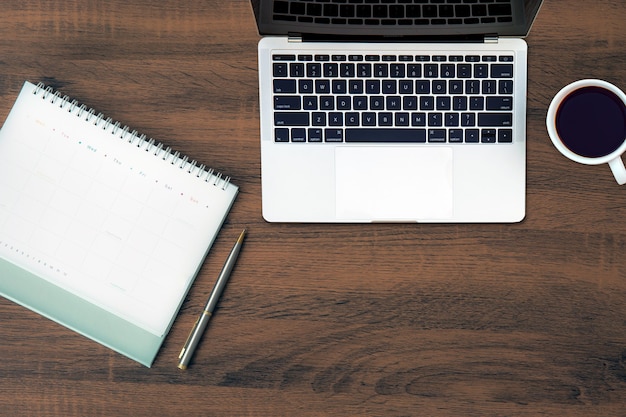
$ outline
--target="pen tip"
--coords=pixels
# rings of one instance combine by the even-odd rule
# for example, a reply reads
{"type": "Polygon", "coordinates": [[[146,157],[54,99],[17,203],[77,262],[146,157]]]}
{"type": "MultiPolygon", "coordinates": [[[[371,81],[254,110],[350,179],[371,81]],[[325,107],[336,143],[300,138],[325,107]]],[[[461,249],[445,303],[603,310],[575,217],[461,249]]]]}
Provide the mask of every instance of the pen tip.
{"type": "Polygon", "coordinates": [[[244,228],[239,237],[237,242],[240,243],[242,243],[245,236],[247,232],[247,228],[244,228]]]}

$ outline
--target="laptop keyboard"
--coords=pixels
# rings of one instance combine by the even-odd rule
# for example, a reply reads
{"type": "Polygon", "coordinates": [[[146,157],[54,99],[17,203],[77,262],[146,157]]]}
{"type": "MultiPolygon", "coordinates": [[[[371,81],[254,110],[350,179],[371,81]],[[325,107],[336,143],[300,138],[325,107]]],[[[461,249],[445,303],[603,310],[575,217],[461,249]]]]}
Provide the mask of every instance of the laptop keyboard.
{"type": "Polygon", "coordinates": [[[275,142],[304,143],[333,143],[346,142],[365,143],[380,142],[403,143],[511,143],[513,135],[513,56],[489,54],[475,55],[393,55],[359,54],[334,55],[318,54],[273,54],[272,59],[273,80],[274,136],[275,142]]]}

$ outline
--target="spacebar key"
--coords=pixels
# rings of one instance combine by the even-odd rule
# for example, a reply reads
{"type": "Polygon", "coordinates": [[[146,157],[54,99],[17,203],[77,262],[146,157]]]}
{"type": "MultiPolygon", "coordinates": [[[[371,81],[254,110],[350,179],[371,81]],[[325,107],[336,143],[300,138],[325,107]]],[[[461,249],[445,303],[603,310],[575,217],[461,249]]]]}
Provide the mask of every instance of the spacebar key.
{"type": "Polygon", "coordinates": [[[384,142],[407,143],[426,143],[426,129],[401,129],[379,128],[374,129],[362,128],[347,128],[345,131],[345,142],[359,142],[363,143],[384,142]]]}

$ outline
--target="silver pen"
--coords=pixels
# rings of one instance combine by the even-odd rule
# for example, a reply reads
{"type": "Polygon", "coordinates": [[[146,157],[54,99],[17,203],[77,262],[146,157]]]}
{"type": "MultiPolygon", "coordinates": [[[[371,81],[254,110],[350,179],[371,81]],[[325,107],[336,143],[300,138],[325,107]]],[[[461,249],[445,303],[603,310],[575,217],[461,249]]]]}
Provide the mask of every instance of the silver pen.
{"type": "Polygon", "coordinates": [[[178,357],[179,359],[178,368],[183,370],[187,369],[190,360],[206,328],[219,299],[225,287],[232,270],[236,262],[243,243],[244,238],[246,234],[246,228],[241,233],[237,241],[231,251],[218,277],[214,287],[210,295],[207,303],[201,315],[196,322],[189,335],[178,357]]]}

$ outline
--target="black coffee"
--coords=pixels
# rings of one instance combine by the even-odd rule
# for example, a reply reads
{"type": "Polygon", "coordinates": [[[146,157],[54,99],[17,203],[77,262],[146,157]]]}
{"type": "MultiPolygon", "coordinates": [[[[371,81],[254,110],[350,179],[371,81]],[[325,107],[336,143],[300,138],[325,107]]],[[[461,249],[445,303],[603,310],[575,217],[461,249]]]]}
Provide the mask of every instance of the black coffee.
{"type": "Polygon", "coordinates": [[[613,152],[622,145],[626,137],[626,107],[619,97],[612,92],[600,87],[591,86],[581,88],[569,94],[562,102],[556,114],[556,130],[564,145],[573,152],[581,156],[594,158],[605,156],[613,152]]]}

